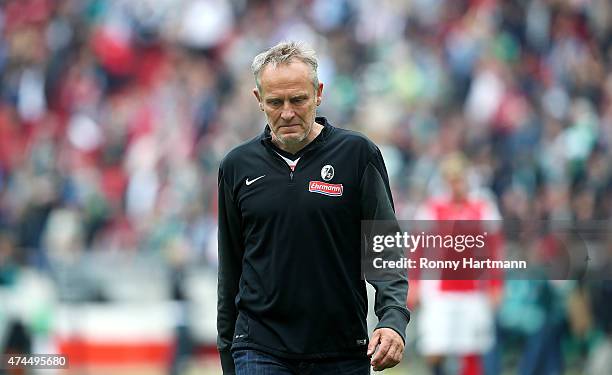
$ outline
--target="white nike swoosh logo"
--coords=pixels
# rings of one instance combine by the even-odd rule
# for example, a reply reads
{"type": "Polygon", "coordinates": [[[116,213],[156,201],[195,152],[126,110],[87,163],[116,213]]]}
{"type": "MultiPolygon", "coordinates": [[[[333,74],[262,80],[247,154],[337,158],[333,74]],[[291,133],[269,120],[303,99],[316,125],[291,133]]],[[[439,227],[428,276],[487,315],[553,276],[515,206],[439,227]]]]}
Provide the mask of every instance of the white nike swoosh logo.
{"type": "Polygon", "coordinates": [[[247,178],[245,183],[246,183],[247,186],[251,185],[251,184],[260,179],[264,177],[265,177],[265,175],[261,175],[263,176],[260,176],[252,180],[250,180],[247,178]]]}

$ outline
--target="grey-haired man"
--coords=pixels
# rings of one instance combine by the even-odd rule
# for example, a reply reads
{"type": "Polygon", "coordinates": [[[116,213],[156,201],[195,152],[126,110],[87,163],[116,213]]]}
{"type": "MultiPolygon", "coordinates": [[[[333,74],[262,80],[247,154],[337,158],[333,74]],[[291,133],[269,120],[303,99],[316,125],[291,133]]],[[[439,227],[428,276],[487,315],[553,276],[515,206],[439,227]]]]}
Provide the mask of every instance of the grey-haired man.
{"type": "Polygon", "coordinates": [[[277,45],[255,57],[252,67],[256,84],[254,94],[268,123],[261,135],[233,149],[222,161],[219,172],[219,238],[218,343],[224,374],[369,374],[371,365],[376,371],[395,366],[403,356],[405,331],[410,315],[405,306],[408,285],[405,275],[392,280],[371,282],[376,290],[375,311],[380,321],[370,339],[367,334],[367,295],[361,267],[360,224],[362,220],[396,220],[386,169],[379,149],[363,135],[332,126],[324,117],[316,117],[316,110],[322,99],[323,84],[317,79],[317,60],[313,50],[301,43],[288,42],[277,45]]]}

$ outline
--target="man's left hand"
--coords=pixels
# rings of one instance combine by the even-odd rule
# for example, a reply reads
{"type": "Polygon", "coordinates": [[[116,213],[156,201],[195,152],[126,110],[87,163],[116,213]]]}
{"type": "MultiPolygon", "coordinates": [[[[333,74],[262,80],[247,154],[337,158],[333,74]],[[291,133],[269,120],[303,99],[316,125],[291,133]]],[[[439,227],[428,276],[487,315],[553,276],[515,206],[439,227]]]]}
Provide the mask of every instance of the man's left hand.
{"type": "Polygon", "coordinates": [[[389,328],[379,328],[374,331],[368,347],[367,355],[372,356],[371,363],[375,371],[381,371],[385,369],[393,367],[399,363],[403,357],[404,345],[402,338],[397,332],[389,328]]]}

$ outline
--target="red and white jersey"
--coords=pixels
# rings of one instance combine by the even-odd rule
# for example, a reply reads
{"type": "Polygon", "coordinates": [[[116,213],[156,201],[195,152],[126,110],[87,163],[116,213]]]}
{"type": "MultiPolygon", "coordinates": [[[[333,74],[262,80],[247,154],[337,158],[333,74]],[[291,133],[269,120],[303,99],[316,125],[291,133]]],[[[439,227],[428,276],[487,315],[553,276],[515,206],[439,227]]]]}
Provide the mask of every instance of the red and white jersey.
{"type": "MultiPolygon", "coordinates": [[[[482,230],[489,233],[487,244],[490,248],[492,257],[499,258],[499,253],[501,242],[500,225],[501,216],[496,204],[489,194],[470,194],[462,201],[453,200],[450,195],[430,198],[416,211],[415,220],[434,221],[446,221],[459,220],[482,221],[482,230]]],[[[441,280],[435,280],[435,283],[429,282],[424,283],[420,286],[429,289],[433,287],[439,291],[451,291],[455,292],[464,291],[472,291],[481,289],[481,283],[476,280],[450,280],[442,278],[441,280]]],[[[499,284],[500,280],[493,280],[489,286],[499,284]]]]}
{"type": "Polygon", "coordinates": [[[461,201],[454,201],[451,196],[434,197],[425,202],[418,210],[416,216],[416,220],[474,220],[499,221],[501,216],[494,201],[488,195],[482,194],[473,194],[461,201]]]}

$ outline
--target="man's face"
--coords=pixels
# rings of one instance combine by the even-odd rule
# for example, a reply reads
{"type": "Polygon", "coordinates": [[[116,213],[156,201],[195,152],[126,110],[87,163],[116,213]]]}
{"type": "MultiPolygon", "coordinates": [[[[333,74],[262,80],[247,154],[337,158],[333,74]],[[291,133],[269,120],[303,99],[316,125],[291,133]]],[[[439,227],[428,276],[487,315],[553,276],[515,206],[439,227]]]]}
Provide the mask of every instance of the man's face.
{"type": "Polygon", "coordinates": [[[453,200],[457,201],[461,201],[466,198],[468,193],[468,189],[467,182],[464,176],[458,174],[451,176],[447,176],[447,181],[450,187],[451,192],[453,200]]]}
{"type": "Polygon", "coordinates": [[[316,107],[320,104],[323,85],[319,84],[316,90],[313,86],[310,73],[310,68],[304,63],[300,61],[293,61],[287,64],[280,64],[275,67],[268,65],[260,72],[260,83],[261,93],[257,88],[253,91],[260,104],[260,107],[264,112],[273,134],[273,140],[278,141],[282,144],[291,148],[298,146],[303,146],[313,139],[308,138],[316,116],[316,107]]]}

